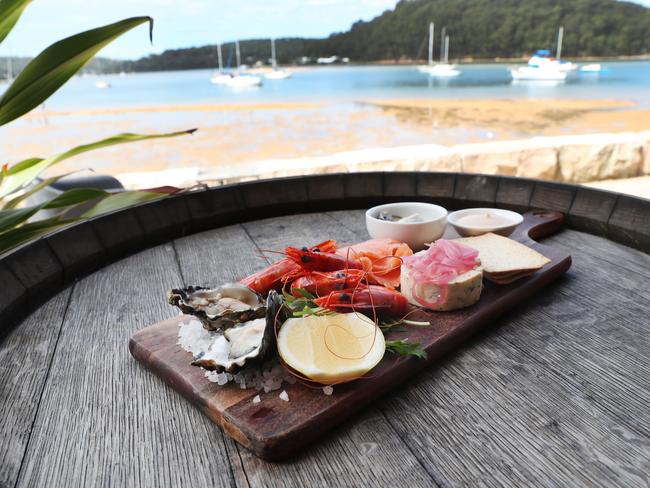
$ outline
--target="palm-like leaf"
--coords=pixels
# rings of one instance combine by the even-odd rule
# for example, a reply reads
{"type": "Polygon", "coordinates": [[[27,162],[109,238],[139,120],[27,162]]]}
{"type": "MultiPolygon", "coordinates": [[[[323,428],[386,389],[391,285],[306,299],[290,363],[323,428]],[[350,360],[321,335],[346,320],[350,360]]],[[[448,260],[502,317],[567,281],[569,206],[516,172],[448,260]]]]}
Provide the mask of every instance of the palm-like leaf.
{"type": "Polygon", "coordinates": [[[32,0],[0,0],[0,43],[3,41],[12,29],[27,6],[32,0]]]}
{"type": "MultiPolygon", "coordinates": [[[[89,61],[94,57],[96,53],[113,40],[122,34],[143,23],[150,22],[150,38],[152,33],[153,23],[152,17],[134,17],[72,36],[62,40],[48,47],[27,65],[0,99],[0,126],[9,122],[32,110],[43,102],[57,90],[89,61]]],[[[15,25],[17,17],[12,21],[15,25]]]]}
{"type": "Polygon", "coordinates": [[[46,219],[35,222],[29,223],[13,229],[7,232],[0,234],[0,254],[16,246],[51,232],[61,227],[75,222],[75,219],[64,219],[59,216],[52,218],[46,219]]]}
{"type": "Polygon", "coordinates": [[[43,209],[58,209],[70,207],[98,198],[107,197],[109,194],[103,190],[91,188],[75,188],[66,191],[55,197],[38,205],[17,209],[8,209],[0,211],[0,236],[4,233],[13,229],[25,222],[39,211],[43,209]]]}
{"type": "Polygon", "coordinates": [[[0,182],[0,199],[25,186],[32,182],[44,170],[68,158],[93,150],[105,147],[116,145],[151,139],[174,137],[193,133],[195,129],[192,130],[160,134],[149,134],[149,135],[126,133],[114,136],[92,143],[79,146],[60,154],[43,159],[39,158],[31,158],[23,161],[9,168],[6,175],[0,182]]]}

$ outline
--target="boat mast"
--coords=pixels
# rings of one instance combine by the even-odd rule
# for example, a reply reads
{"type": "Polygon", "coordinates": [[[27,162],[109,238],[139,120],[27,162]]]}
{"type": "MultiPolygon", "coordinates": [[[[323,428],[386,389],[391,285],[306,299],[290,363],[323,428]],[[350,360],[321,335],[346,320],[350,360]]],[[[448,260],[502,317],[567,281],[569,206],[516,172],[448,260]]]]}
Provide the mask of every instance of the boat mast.
{"type": "Polygon", "coordinates": [[[237,39],[236,41],[236,55],[237,69],[239,70],[241,63],[241,58],[239,41],[237,39]]]}
{"type": "Polygon", "coordinates": [[[218,61],[219,73],[222,73],[223,69],[223,65],[222,54],[221,46],[218,42],[217,44],[217,49],[218,61]]]}
{"type": "Polygon", "coordinates": [[[13,70],[12,59],[13,58],[9,57],[7,59],[7,74],[6,76],[8,81],[12,81],[13,79],[13,70]]]}
{"type": "Polygon", "coordinates": [[[440,55],[440,62],[444,64],[444,47],[445,43],[446,27],[443,27],[441,33],[441,45],[440,50],[441,48],[440,55]]]}
{"type": "Polygon", "coordinates": [[[445,36],[444,49],[444,64],[448,64],[448,60],[449,42],[449,36],[447,35],[445,36]]]}
{"type": "Polygon", "coordinates": [[[563,26],[560,26],[558,32],[557,42],[556,59],[559,61],[561,57],[563,34],[564,29],[563,26]]]}
{"type": "Polygon", "coordinates": [[[277,69],[276,51],[275,46],[275,41],[272,37],[271,42],[272,66],[274,70],[277,69]]]}
{"type": "Polygon", "coordinates": [[[429,66],[433,65],[433,55],[434,33],[434,24],[432,21],[429,26],[429,34],[428,55],[428,64],[429,66]]]}

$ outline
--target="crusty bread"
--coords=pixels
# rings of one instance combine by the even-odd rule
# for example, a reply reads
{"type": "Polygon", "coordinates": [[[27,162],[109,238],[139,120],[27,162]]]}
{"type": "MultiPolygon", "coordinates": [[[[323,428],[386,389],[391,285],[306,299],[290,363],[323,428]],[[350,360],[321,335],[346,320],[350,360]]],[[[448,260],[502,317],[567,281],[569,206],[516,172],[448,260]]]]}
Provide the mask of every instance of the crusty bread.
{"type": "Polygon", "coordinates": [[[480,236],[456,239],[456,241],[469,246],[479,251],[479,257],[486,277],[498,282],[510,282],[521,277],[529,275],[551,261],[538,252],[525,245],[511,239],[492,233],[488,233],[480,236]]]}

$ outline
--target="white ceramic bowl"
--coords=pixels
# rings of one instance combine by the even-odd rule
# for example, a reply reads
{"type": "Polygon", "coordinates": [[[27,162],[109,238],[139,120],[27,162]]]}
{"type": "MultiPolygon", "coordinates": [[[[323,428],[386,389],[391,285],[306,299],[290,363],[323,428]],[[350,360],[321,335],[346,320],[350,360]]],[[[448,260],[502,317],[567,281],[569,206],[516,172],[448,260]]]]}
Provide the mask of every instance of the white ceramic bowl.
{"type": "Polygon", "coordinates": [[[430,243],[441,237],[444,232],[447,220],[447,210],[441,206],[420,202],[402,202],[379,205],[366,211],[366,226],[371,238],[390,238],[406,243],[415,251],[424,249],[426,243],[430,243]],[[421,221],[417,222],[397,222],[382,220],[378,218],[380,211],[403,217],[407,217],[417,213],[421,221]]]}
{"type": "Polygon", "coordinates": [[[519,224],[523,223],[523,217],[521,214],[508,210],[492,208],[471,208],[453,212],[449,214],[448,221],[460,235],[464,237],[471,236],[476,236],[491,232],[505,236],[509,236],[519,224]],[[474,215],[478,216],[487,214],[500,221],[491,224],[487,223],[482,225],[462,223],[458,221],[462,218],[474,215]]]}

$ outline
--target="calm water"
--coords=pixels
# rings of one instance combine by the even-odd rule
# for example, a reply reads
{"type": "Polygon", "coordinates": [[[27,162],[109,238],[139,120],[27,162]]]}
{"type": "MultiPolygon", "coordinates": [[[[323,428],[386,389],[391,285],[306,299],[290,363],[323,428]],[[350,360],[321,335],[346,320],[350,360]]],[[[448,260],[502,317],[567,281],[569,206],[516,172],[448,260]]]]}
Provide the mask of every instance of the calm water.
{"type": "Polygon", "coordinates": [[[462,66],[462,73],[459,77],[445,80],[433,79],[411,67],[402,66],[332,67],[320,67],[297,72],[288,80],[266,80],[261,88],[235,89],[212,85],[209,81],[211,70],[201,70],[132,74],[124,76],[117,75],[78,77],[72,80],[46,104],[50,109],[89,108],[115,106],[188,104],[197,103],[251,103],[330,100],[351,101],[373,98],[575,98],[624,99],[636,102],[642,107],[650,107],[650,61],[614,62],[602,63],[605,70],[598,74],[578,73],[573,78],[563,83],[533,82],[512,82],[506,65],[499,64],[462,66]],[[112,84],[110,89],[96,89],[95,84],[99,78],[112,84]]]}

